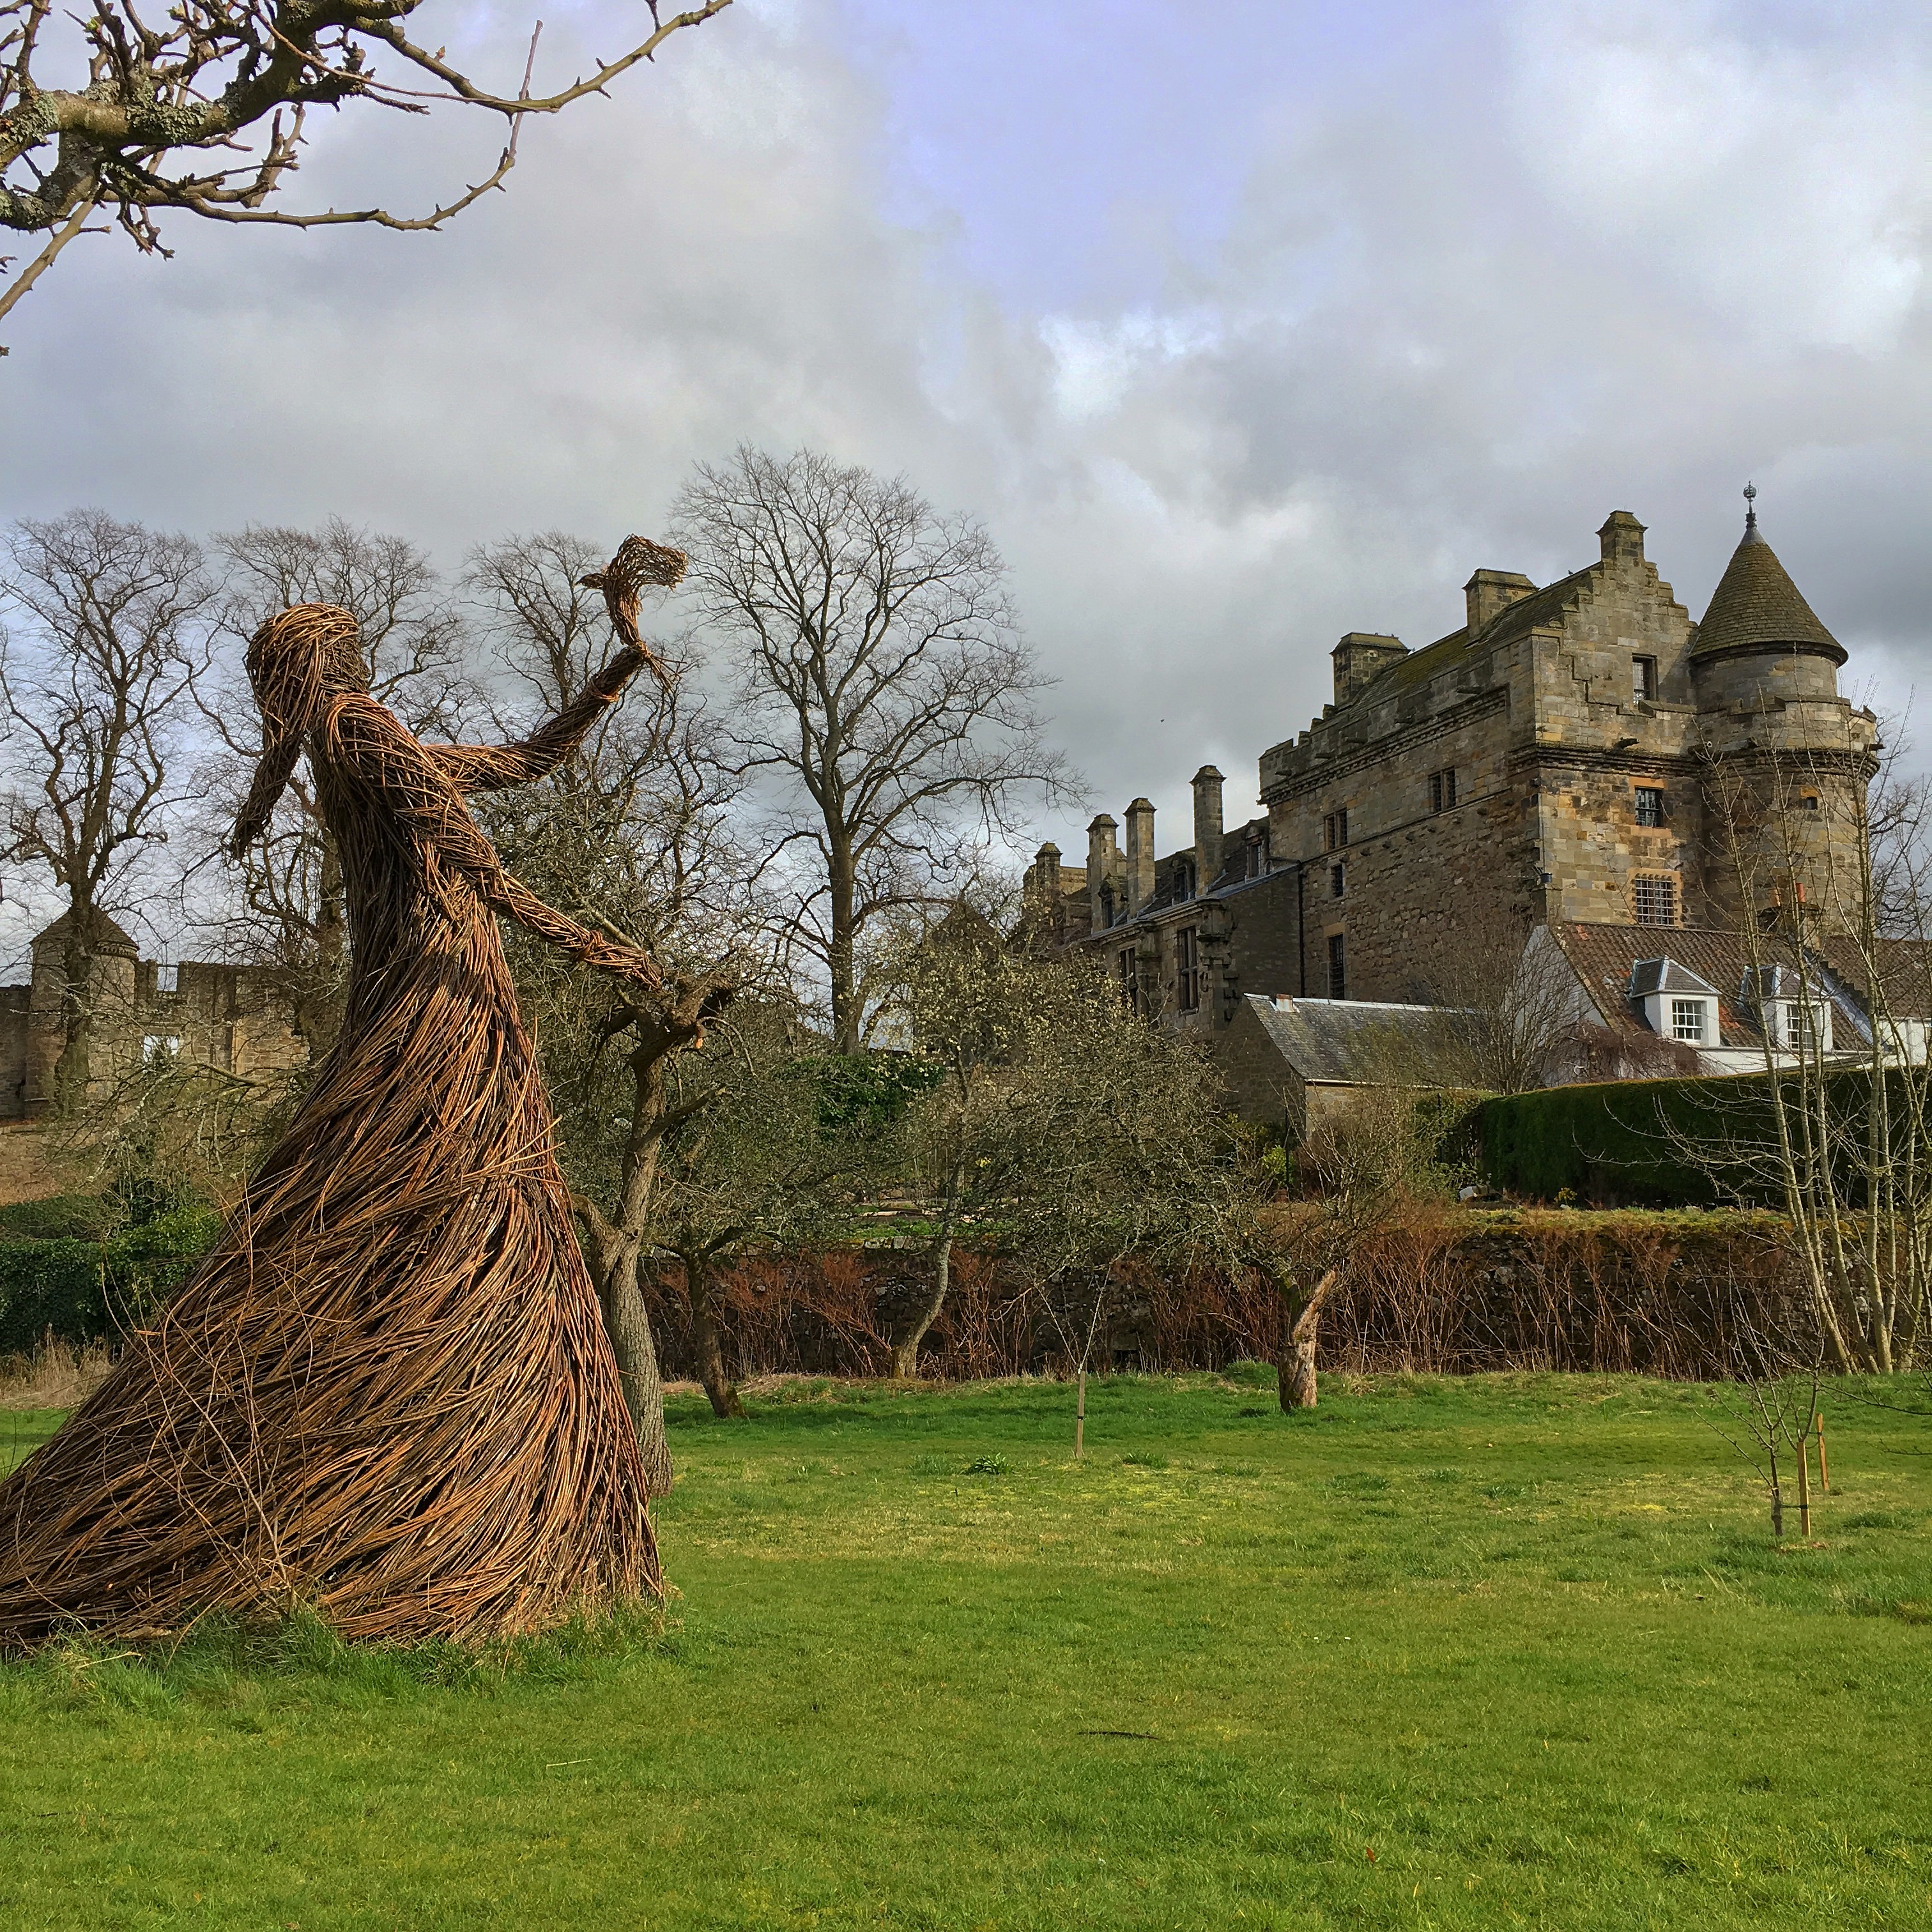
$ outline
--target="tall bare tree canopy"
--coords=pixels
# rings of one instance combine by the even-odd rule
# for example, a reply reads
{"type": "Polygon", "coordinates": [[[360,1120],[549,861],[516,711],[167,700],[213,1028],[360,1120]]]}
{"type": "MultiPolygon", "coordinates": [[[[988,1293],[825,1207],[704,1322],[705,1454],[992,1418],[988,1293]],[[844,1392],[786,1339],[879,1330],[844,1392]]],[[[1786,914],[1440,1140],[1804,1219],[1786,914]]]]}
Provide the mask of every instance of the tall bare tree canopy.
{"type": "Polygon", "coordinates": [[[8,734],[4,857],[54,886],[65,901],[66,1038],[58,1077],[64,1091],[86,1079],[86,984],[105,918],[119,904],[138,860],[166,836],[188,786],[182,734],[195,682],[208,666],[209,610],[216,592],[196,544],[87,510],[14,526],[0,546],[0,706],[8,734]]]}
{"type": "Polygon", "coordinates": [[[531,92],[541,22],[532,34],[520,90],[479,84],[446,60],[441,44],[465,22],[446,6],[446,29],[412,39],[410,28],[425,0],[272,0],[242,6],[222,0],[185,0],[154,16],[121,0],[61,17],[50,0],[0,0],[0,226],[44,238],[40,254],[0,290],[0,316],[11,308],[97,210],[108,211],[142,252],[164,254],[156,216],[172,208],[217,221],[316,226],[358,223],[400,230],[436,229],[501,182],[514,164],[522,118],[556,112],[600,91],[677,33],[719,13],[730,0],[706,0],[666,20],[648,0],[653,31],[624,52],[548,94],[531,92]],[[419,213],[397,213],[383,207],[290,210],[278,199],[300,165],[307,110],[363,102],[417,116],[445,104],[478,109],[507,130],[496,166],[481,179],[419,213]]]}
{"type": "Polygon", "coordinates": [[[1018,632],[1001,560],[986,530],[968,517],[942,515],[907,484],[806,452],[781,459],[742,446],[726,464],[699,466],[674,507],[675,539],[692,555],[691,586],[700,614],[716,638],[738,650],[740,770],[774,787],[778,823],[772,845],[796,880],[790,935],[827,982],[836,1048],[851,1052],[861,1044],[870,1002],[868,934],[895,909],[954,897],[976,857],[976,836],[1007,829],[1010,812],[1028,792],[1058,792],[1072,783],[1062,758],[1045,745],[1034,700],[1046,682],[1018,632]]]}

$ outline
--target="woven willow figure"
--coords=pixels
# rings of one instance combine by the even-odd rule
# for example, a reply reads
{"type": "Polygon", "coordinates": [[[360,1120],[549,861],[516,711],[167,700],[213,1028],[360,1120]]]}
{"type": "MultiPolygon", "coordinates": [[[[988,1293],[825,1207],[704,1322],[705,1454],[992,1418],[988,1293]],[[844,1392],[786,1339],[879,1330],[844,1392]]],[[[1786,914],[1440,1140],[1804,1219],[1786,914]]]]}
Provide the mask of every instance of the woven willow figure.
{"type": "Polygon", "coordinates": [[[681,574],[683,557],[633,538],[599,577],[622,648],[574,705],[520,744],[498,748],[422,746],[370,696],[353,619],[334,606],[298,606],[266,623],[250,645],[248,668],[266,724],[263,758],[234,837],[237,850],[260,834],[304,745],[348,885],[353,966],[344,1028],[298,1112],[197,1274],[62,1430],[0,1486],[0,1643],[26,1644],[74,1624],[135,1636],[176,1630],[211,1610],[249,1616],[310,1604],[346,1636],[375,1640],[522,1631],[660,1587],[638,1450],[554,1153],[552,1121],[494,922],[502,914],[597,968],[654,984],[650,961],[560,916],[508,874],[464,807],[462,793],[538,779],[568,754],[651,656],[637,638],[638,591],[681,574]]]}

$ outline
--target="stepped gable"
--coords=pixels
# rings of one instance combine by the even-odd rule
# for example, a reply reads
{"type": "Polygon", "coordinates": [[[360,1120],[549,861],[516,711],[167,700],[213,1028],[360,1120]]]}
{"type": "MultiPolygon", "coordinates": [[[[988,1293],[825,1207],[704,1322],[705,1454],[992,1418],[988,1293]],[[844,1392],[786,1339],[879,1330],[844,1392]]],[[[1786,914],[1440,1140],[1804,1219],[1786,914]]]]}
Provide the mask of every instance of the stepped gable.
{"type": "Polygon", "coordinates": [[[1694,661],[1722,652],[1779,647],[1825,653],[1842,667],[1848,655],[1815,614],[1758,530],[1754,508],[1748,514],[1746,531],[1714,592],[1690,655],[1694,661]]]}

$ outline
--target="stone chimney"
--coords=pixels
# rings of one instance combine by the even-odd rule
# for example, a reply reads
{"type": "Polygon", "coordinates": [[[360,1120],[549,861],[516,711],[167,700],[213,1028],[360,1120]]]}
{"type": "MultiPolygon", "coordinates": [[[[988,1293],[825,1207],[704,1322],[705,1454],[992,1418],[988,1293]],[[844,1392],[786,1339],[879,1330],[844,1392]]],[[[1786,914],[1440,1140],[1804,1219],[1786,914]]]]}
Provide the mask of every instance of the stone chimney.
{"type": "Polygon", "coordinates": [[[1048,841],[1039,848],[1034,866],[1029,869],[1027,879],[1028,894],[1036,912],[1048,919],[1053,918],[1059,908],[1061,890],[1060,872],[1061,855],[1057,845],[1048,841]]]}
{"type": "Polygon", "coordinates": [[[1465,586],[1466,622],[1470,637],[1473,640],[1507,606],[1534,591],[1537,587],[1531,579],[1520,574],[1490,569],[1478,570],[1465,586]]]}
{"type": "Polygon", "coordinates": [[[1096,816],[1089,826],[1088,884],[1092,929],[1097,933],[1110,922],[1102,895],[1120,870],[1119,849],[1116,838],[1117,822],[1108,814],[1096,816]]]}
{"type": "Polygon", "coordinates": [[[1621,510],[1612,512],[1598,531],[1603,561],[1608,562],[1620,560],[1640,562],[1644,560],[1643,538],[1646,529],[1630,512],[1621,510]]]}
{"type": "Polygon", "coordinates": [[[1126,810],[1126,859],[1128,910],[1136,916],[1150,904],[1154,895],[1155,868],[1154,837],[1154,808],[1150,800],[1142,796],[1131,802],[1126,810]]]}
{"type": "Polygon", "coordinates": [[[1204,893],[1210,889],[1221,872],[1223,812],[1222,795],[1224,775],[1210,764],[1202,766],[1192,778],[1195,859],[1197,892],[1204,893]]]}
{"type": "Polygon", "coordinates": [[[1334,668],[1335,707],[1345,707],[1387,667],[1408,654],[1406,647],[1394,636],[1352,632],[1344,636],[1331,652],[1334,668]]]}

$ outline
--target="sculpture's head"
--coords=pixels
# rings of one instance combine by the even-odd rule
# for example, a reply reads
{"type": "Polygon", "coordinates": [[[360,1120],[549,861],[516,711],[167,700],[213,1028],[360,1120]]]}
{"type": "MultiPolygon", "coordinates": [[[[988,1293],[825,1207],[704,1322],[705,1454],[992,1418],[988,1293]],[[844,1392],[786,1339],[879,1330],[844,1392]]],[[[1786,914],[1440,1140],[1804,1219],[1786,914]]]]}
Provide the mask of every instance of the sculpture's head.
{"type": "Polygon", "coordinates": [[[263,623],[250,642],[245,663],[264,723],[263,747],[256,774],[229,845],[236,856],[261,834],[292,771],[306,732],[320,723],[333,698],[369,689],[370,677],[355,618],[346,609],[329,604],[305,604],[285,610],[263,623]]]}

